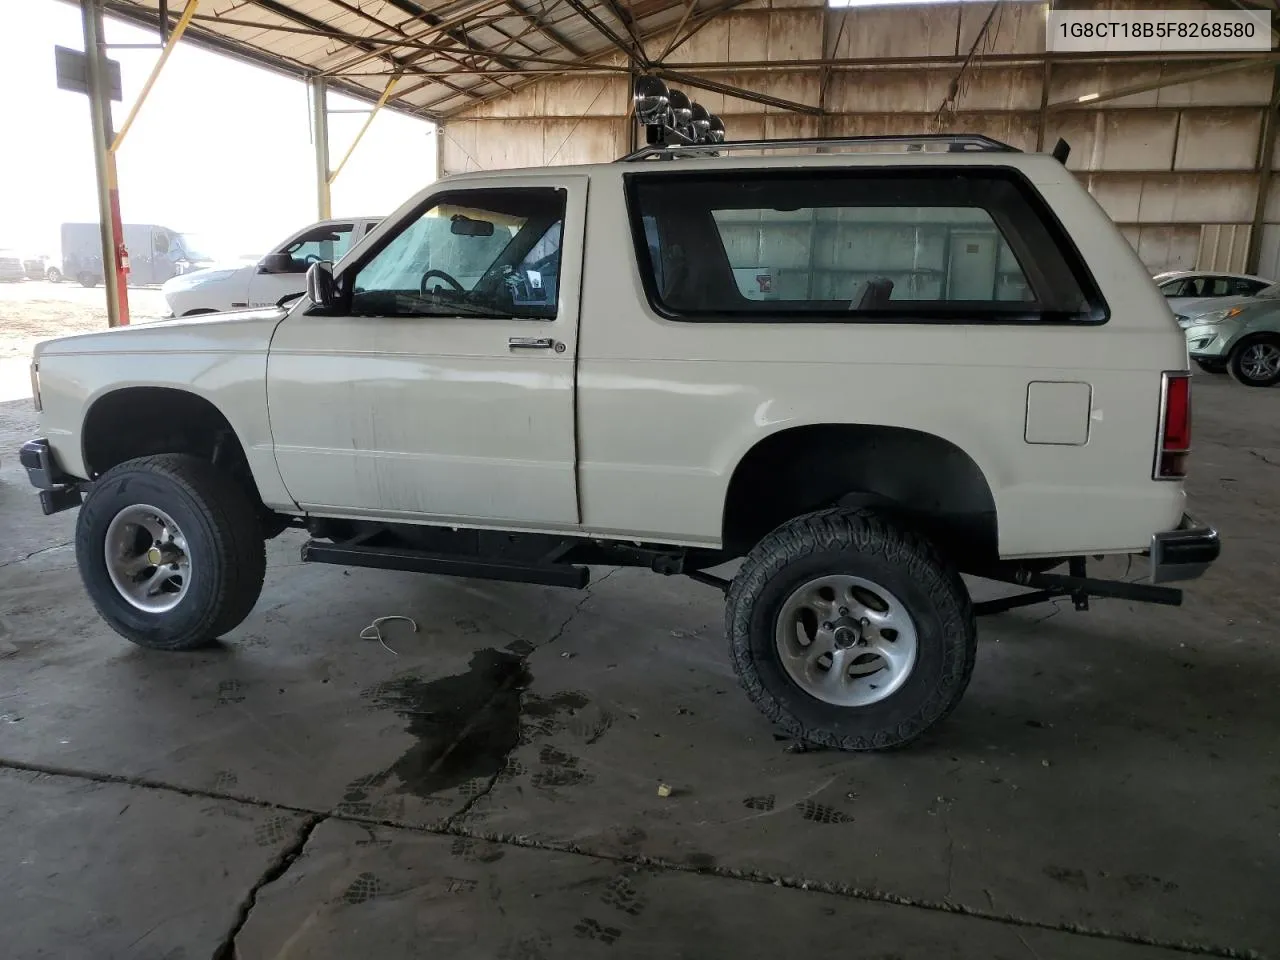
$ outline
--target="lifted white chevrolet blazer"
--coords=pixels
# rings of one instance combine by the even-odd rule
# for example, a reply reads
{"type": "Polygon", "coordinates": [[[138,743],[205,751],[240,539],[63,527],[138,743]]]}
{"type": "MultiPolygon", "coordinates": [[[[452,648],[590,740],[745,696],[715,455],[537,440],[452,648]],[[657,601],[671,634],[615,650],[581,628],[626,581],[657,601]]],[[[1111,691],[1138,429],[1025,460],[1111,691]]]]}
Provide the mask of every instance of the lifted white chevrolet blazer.
{"type": "Polygon", "coordinates": [[[753,701],[788,733],[816,743],[863,750],[904,744],[946,716],[961,698],[975,662],[975,615],[1065,595],[1083,609],[1092,595],[1178,604],[1181,592],[1162,583],[1197,576],[1219,555],[1217,534],[1183,514],[1190,416],[1186,342],[1143,265],[1098,205],[1059,161],[977,137],[912,137],[813,142],[643,149],[621,163],[447,176],[403,205],[333,265],[312,266],[306,295],[286,307],[63,338],[38,345],[32,369],[43,434],[20,453],[48,513],[78,505],[77,559],[88,594],[113,629],[145,647],[193,649],[233,630],[253,608],[264,581],[264,540],[294,525],[311,531],[304,560],[583,587],[591,564],[633,565],[710,582],[727,591],[726,631],[733,663],[753,701]],[[1150,574],[1145,584],[1089,578],[1086,556],[1141,555],[1150,574]],[[1029,591],[983,605],[971,602],[961,572],[1023,585],[1029,591]],[[706,572],[741,557],[732,580],[706,572]]]}

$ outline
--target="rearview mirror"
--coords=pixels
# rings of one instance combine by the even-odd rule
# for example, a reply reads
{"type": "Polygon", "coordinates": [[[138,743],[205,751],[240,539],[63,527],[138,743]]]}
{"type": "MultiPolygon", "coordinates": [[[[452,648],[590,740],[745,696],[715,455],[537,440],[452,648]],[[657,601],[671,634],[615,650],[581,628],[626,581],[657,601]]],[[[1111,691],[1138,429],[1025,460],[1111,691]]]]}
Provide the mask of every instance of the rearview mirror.
{"type": "Polygon", "coordinates": [[[451,233],[455,235],[477,237],[491,237],[494,233],[494,226],[491,222],[469,218],[461,214],[456,214],[451,219],[451,233]]]}
{"type": "Polygon", "coordinates": [[[323,308],[333,307],[336,302],[336,289],[332,271],[332,266],[327,260],[311,264],[307,272],[307,296],[312,303],[323,308]]]}
{"type": "Polygon", "coordinates": [[[294,260],[289,254],[280,252],[266,254],[259,262],[259,272],[269,274],[289,273],[294,271],[294,260]]]}

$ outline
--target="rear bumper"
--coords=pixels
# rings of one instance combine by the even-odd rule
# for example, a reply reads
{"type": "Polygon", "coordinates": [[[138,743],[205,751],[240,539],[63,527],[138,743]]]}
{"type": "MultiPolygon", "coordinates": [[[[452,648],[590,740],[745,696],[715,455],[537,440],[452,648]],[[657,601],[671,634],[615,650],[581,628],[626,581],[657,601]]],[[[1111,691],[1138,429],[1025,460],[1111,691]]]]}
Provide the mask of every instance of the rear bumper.
{"type": "Polygon", "coordinates": [[[1203,575],[1220,554],[1220,539],[1215,529],[1200,522],[1186,513],[1176,529],[1153,535],[1149,549],[1150,567],[1150,582],[1155,584],[1195,579],[1203,575]]]}
{"type": "Polygon", "coordinates": [[[21,465],[26,469],[31,485],[39,490],[43,514],[48,515],[79,506],[82,501],[81,485],[83,481],[66,473],[57,465],[47,439],[41,438],[27,441],[21,448],[19,458],[21,465]]]}

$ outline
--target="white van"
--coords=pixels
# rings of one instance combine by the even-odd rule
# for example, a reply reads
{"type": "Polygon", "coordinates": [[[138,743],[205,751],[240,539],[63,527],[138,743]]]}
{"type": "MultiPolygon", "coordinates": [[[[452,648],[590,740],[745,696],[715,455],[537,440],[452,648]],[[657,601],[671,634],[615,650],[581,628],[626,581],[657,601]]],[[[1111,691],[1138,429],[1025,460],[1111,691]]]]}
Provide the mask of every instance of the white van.
{"type": "Polygon", "coordinates": [[[305,274],[311,264],[321,261],[335,262],[379,222],[377,217],[357,217],[326,220],[310,225],[292,234],[259,260],[213,266],[174,277],[162,285],[161,290],[174,318],[242,309],[274,306],[283,297],[302,293],[305,288],[305,274]]]}

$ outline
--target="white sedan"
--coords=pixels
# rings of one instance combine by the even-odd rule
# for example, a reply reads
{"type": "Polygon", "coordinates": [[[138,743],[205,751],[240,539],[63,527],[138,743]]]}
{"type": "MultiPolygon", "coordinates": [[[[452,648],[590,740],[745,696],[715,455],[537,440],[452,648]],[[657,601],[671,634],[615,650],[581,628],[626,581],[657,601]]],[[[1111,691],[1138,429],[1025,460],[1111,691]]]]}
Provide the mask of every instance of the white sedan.
{"type": "Polygon", "coordinates": [[[281,298],[305,291],[307,269],[312,263],[323,261],[335,262],[380,221],[378,217],[356,217],[321,221],[303,228],[272,248],[272,252],[255,261],[216,265],[175,276],[162,284],[161,291],[174,318],[234,310],[274,306],[281,298]]]}
{"type": "Polygon", "coordinates": [[[1213,309],[1215,299],[1226,297],[1252,296],[1275,282],[1258,276],[1235,273],[1208,271],[1171,271],[1154,275],[1153,280],[1175,314],[1191,315],[1213,309]]]}

